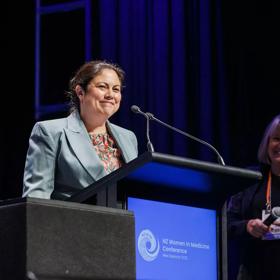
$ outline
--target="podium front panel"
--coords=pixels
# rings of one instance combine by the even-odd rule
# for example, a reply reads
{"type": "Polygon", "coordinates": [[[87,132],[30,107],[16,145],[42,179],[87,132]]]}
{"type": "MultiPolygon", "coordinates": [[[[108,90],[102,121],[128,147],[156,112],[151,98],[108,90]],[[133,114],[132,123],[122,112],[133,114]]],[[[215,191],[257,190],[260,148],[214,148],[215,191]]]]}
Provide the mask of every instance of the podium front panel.
{"type": "Polygon", "coordinates": [[[128,198],[128,209],[133,210],[135,215],[136,237],[136,257],[137,279],[147,279],[160,280],[164,279],[173,280],[198,279],[209,280],[218,280],[218,240],[217,217],[216,211],[207,209],[140,199],[138,198],[128,198]]]}

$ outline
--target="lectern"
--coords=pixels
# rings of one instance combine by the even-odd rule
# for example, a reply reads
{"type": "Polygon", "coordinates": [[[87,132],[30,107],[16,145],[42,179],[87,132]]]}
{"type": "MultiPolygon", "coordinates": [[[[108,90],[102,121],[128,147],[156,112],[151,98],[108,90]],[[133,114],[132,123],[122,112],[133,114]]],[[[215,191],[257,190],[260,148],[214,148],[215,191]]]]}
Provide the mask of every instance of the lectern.
{"type": "Polygon", "coordinates": [[[262,173],[246,169],[230,166],[224,166],[213,163],[170,155],[153,152],[146,152],[141,155],[121,168],[117,170],[72,196],[69,201],[81,202],[83,203],[92,199],[96,195],[96,202],[108,206],[117,207],[121,202],[125,208],[127,196],[131,196],[151,199],[213,209],[220,209],[229,196],[240,191],[246,187],[262,178],[262,173]]]}
{"type": "Polygon", "coordinates": [[[89,279],[103,280],[110,279],[135,280],[135,273],[134,214],[128,211],[70,202],[30,198],[23,198],[4,201],[0,205],[0,280],[55,280],[72,279],[78,280],[89,279]]]}
{"type": "MultiPolygon", "coordinates": [[[[168,223],[164,226],[163,232],[157,232],[158,238],[155,237],[151,230],[142,228],[136,235],[137,255],[141,255],[148,264],[144,270],[148,271],[152,263],[161,262],[153,257],[161,255],[162,261],[160,268],[169,266],[171,262],[178,261],[171,270],[176,271],[180,267],[187,267],[190,262],[189,268],[197,272],[205,269],[199,264],[211,262],[216,258],[217,262],[213,262],[212,267],[207,267],[211,273],[208,279],[227,279],[227,271],[226,230],[223,206],[229,197],[261,179],[262,175],[258,172],[231,166],[223,166],[213,163],[158,153],[146,152],[134,160],[78,193],[70,198],[70,201],[89,203],[94,201],[98,204],[113,207],[129,208],[130,198],[134,198],[163,203],[167,203],[170,210],[170,205],[185,206],[194,208],[185,208],[191,211],[181,218],[179,228],[176,234],[166,230],[168,223]],[[193,217],[204,220],[200,226],[205,232],[205,236],[198,240],[193,232],[190,239],[186,240],[187,232],[180,233],[180,229],[196,227],[198,223],[193,217]],[[215,227],[217,243],[208,240],[207,233],[208,229],[203,227],[203,223],[209,221],[208,216],[210,217],[214,212],[217,218],[211,222],[211,230],[215,227]],[[193,209],[204,209],[211,212],[198,212],[193,209]],[[214,251],[213,255],[209,255],[210,250],[214,251]]],[[[189,276],[176,275],[174,279],[197,279],[189,276]]],[[[164,279],[157,276],[161,272],[155,272],[154,276],[144,275],[152,279],[164,279]]],[[[150,212],[143,218],[147,220],[153,211],[161,211],[151,207],[150,212]]],[[[152,224],[165,219],[165,217],[157,216],[152,224]]],[[[180,216],[180,212],[175,212],[174,216],[168,217],[171,222],[173,217],[180,216]]],[[[201,229],[197,226],[197,236],[200,236],[201,229]]],[[[169,212],[164,210],[164,215],[168,216],[169,212]]],[[[181,208],[176,207],[176,211],[181,208]]]]}

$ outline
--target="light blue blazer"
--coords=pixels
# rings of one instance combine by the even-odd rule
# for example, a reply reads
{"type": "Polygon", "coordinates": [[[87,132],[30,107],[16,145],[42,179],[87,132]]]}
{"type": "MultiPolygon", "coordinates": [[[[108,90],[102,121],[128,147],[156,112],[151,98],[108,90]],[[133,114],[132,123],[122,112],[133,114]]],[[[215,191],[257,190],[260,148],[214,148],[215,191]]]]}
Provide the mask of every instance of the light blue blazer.
{"type": "MultiPolygon", "coordinates": [[[[25,165],[23,183],[23,197],[51,198],[64,200],[103,177],[107,175],[103,165],[96,152],[82,120],[81,120],[78,112],[74,112],[66,118],[37,122],[34,126],[29,141],[29,145],[25,165]]],[[[107,121],[107,127],[115,140],[122,154],[123,159],[126,163],[136,158],[138,154],[137,147],[137,140],[135,134],[131,131],[115,125],[107,121]]]]}

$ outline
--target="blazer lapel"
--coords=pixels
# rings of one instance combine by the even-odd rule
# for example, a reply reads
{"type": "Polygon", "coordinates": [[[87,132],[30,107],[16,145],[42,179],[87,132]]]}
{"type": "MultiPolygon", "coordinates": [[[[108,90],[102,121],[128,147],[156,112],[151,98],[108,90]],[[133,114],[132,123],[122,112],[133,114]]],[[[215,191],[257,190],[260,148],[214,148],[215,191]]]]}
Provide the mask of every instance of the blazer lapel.
{"type": "Polygon", "coordinates": [[[93,146],[90,138],[84,125],[77,112],[73,112],[68,118],[68,126],[65,130],[65,133],[70,145],[74,152],[77,158],[81,164],[94,180],[96,181],[103,177],[107,175],[103,165],[96,152],[93,146]]]}
{"type": "Polygon", "coordinates": [[[121,133],[114,129],[114,127],[109,123],[111,122],[107,121],[107,126],[111,134],[116,141],[117,143],[117,145],[120,149],[122,153],[123,158],[126,163],[130,160],[130,158],[127,152],[127,150],[125,146],[128,143],[125,143],[124,138],[125,140],[125,136],[121,133]]]}

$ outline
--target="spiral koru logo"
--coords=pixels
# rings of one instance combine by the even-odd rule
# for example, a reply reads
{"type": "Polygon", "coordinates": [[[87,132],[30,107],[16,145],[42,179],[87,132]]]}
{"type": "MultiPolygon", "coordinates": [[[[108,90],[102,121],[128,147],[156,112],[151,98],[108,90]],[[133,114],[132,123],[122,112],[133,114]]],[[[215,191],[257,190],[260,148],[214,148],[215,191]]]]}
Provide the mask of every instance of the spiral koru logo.
{"type": "Polygon", "coordinates": [[[156,240],[153,234],[150,230],[146,229],[145,228],[140,234],[138,238],[138,249],[139,253],[145,261],[146,261],[150,262],[157,258],[160,248],[159,241],[156,241],[156,240]]]}

